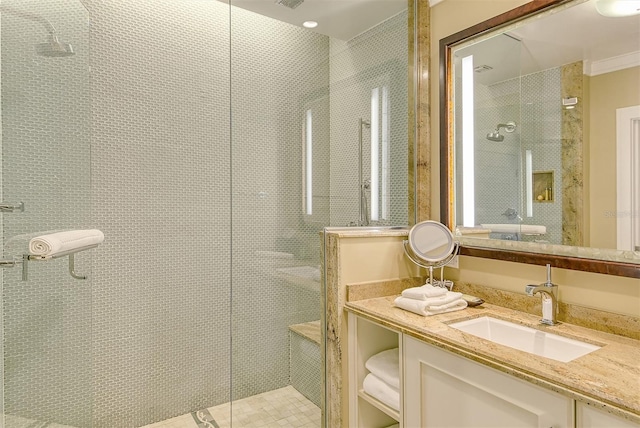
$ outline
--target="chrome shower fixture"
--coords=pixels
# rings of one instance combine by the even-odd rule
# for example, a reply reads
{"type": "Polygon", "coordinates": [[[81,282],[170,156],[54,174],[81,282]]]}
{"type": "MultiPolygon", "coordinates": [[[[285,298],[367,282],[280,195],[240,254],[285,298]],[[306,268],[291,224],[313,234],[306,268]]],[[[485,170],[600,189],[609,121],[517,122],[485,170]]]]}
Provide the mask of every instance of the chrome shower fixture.
{"type": "Polygon", "coordinates": [[[36,13],[19,9],[4,4],[0,6],[0,12],[9,14],[41,24],[45,28],[48,33],[46,42],[42,43],[36,44],[35,48],[38,55],[49,57],[63,57],[70,56],[75,54],[74,50],[71,44],[59,40],[56,29],[50,21],[44,17],[36,13]]]}
{"type": "Polygon", "coordinates": [[[50,33],[47,38],[47,42],[36,44],[36,51],[38,55],[48,57],[64,57],[74,55],[75,53],[71,44],[59,40],[58,37],[55,33],[50,33]]]}
{"type": "Polygon", "coordinates": [[[516,128],[516,122],[511,121],[504,124],[498,124],[495,130],[487,134],[486,138],[491,141],[502,142],[504,139],[504,135],[500,134],[500,129],[503,128],[505,132],[509,133],[513,133],[516,128]]]}
{"type": "Polygon", "coordinates": [[[304,0],[276,0],[275,3],[286,7],[292,9],[294,9],[304,2],[304,0]]]}

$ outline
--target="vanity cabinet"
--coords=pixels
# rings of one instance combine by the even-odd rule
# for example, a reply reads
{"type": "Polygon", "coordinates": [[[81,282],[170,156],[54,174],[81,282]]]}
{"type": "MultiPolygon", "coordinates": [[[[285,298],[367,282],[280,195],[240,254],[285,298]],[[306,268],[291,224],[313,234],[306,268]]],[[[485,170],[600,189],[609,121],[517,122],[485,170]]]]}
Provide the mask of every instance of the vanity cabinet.
{"type": "Polygon", "coordinates": [[[405,398],[404,402],[406,427],[454,427],[458,428],[471,427],[540,427],[567,428],[574,426],[573,400],[561,395],[413,338],[405,336],[404,340],[405,398]]]}
{"type": "MultiPolygon", "coordinates": [[[[363,391],[363,382],[368,372],[365,366],[366,361],[374,355],[385,350],[399,347],[402,353],[402,336],[399,332],[349,313],[348,320],[348,363],[349,377],[349,427],[372,428],[385,428],[399,423],[402,427],[402,413],[390,407],[363,391]]],[[[400,367],[400,403],[402,403],[402,367],[400,367]]]]}
{"type": "Polygon", "coordinates": [[[576,402],[576,426],[582,428],[639,428],[640,426],[632,422],[593,407],[581,402],[576,402]]]}

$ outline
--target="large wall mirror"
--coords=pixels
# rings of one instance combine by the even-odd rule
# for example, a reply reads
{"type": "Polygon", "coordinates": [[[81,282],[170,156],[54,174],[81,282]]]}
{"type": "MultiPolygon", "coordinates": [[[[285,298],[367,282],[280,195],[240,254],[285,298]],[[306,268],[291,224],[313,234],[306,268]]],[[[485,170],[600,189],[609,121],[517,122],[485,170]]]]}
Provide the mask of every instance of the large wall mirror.
{"type": "Polygon", "coordinates": [[[535,0],[440,41],[441,140],[441,219],[460,237],[462,254],[536,264],[552,263],[559,267],[640,278],[640,15],[638,1],[622,0],[623,5],[636,5],[631,11],[617,10],[616,0],[535,0]]]}

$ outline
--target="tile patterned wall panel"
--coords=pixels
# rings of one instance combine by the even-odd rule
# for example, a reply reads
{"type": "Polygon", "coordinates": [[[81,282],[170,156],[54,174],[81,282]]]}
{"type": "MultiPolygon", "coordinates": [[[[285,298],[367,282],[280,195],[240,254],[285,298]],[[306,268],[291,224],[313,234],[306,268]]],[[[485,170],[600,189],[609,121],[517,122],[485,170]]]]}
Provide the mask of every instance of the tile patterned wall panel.
{"type": "Polygon", "coordinates": [[[321,396],[321,373],[322,367],[320,349],[318,344],[294,332],[291,332],[291,349],[290,358],[291,362],[290,381],[292,386],[319,407],[320,406],[321,396]]]}
{"type": "Polygon", "coordinates": [[[328,77],[329,39],[305,29],[261,16],[241,9],[233,8],[231,14],[231,70],[233,239],[232,302],[233,347],[232,351],[233,381],[232,399],[236,400],[289,385],[289,325],[320,319],[320,295],[319,278],[313,281],[314,289],[308,289],[301,286],[305,279],[279,275],[279,269],[300,266],[318,266],[320,255],[317,246],[317,231],[328,222],[328,77]],[[303,172],[302,165],[304,139],[303,129],[306,113],[309,108],[312,112],[313,130],[313,179],[314,194],[313,215],[304,215],[302,195],[303,172]]]}
{"type": "MultiPolygon", "coordinates": [[[[406,187],[408,170],[407,153],[407,79],[406,66],[408,62],[407,27],[407,11],[391,18],[374,28],[348,41],[332,40],[330,57],[331,85],[331,226],[344,226],[359,219],[359,202],[360,198],[358,173],[359,151],[359,119],[371,120],[371,92],[373,88],[385,86],[389,87],[390,143],[389,161],[390,165],[390,219],[379,224],[404,225],[408,223],[407,193],[406,187]]],[[[371,129],[363,129],[363,177],[370,178],[370,145],[371,129]]]]}
{"type": "MultiPolygon", "coordinates": [[[[88,13],[78,0],[43,1],[3,0],[2,33],[2,193],[4,202],[25,202],[25,212],[3,213],[4,258],[20,257],[26,252],[29,238],[53,230],[91,228],[89,54],[88,13]],[[76,56],[59,58],[36,55],[35,45],[46,41],[47,27],[33,17],[45,18],[54,25],[61,39],[72,43],[76,51],[76,56]]],[[[56,420],[80,426],[91,420],[92,334],[91,312],[94,272],[90,261],[99,249],[77,256],[77,271],[90,277],[87,281],[74,280],[68,273],[66,259],[29,263],[29,281],[21,282],[21,267],[3,270],[4,413],[32,419],[56,420]]]]}
{"type": "Polygon", "coordinates": [[[94,222],[108,237],[95,261],[93,316],[94,340],[94,427],[139,426],[228,401],[230,385],[230,228],[229,23],[228,6],[218,2],[147,0],[142,2],[90,0],[88,4],[92,20],[93,137],[92,154],[94,222]]]}
{"type": "MultiPolygon", "coordinates": [[[[560,139],[562,118],[561,114],[560,69],[554,68],[485,86],[480,84],[475,86],[476,115],[475,120],[476,168],[476,224],[510,222],[503,214],[507,208],[515,208],[526,224],[546,225],[547,230],[546,236],[520,236],[524,240],[544,240],[557,244],[561,243],[562,216],[561,212],[562,202],[561,144],[560,139]],[[526,150],[532,150],[533,171],[554,171],[554,200],[550,203],[533,202],[533,217],[526,217],[524,162],[526,150]],[[494,131],[497,124],[515,121],[517,126],[513,133],[499,132],[505,137],[503,142],[490,141],[486,137],[488,133],[494,131]]],[[[462,167],[456,170],[456,195],[462,195],[462,167]]],[[[462,197],[456,199],[457,224],[462,224],[462,197]]],[[[460,115],[461,98],[458,92],[456,98],[457,114],[460,115]]],[[[456,165],[462,165],[461,150],[456,151],[456,165]]],[[[459,120],[456,125],[456,139],[461,137],[461,124],[459,120]]],[[[496,234],[491,237],[501,238],[501,234],[496,234]]]]}

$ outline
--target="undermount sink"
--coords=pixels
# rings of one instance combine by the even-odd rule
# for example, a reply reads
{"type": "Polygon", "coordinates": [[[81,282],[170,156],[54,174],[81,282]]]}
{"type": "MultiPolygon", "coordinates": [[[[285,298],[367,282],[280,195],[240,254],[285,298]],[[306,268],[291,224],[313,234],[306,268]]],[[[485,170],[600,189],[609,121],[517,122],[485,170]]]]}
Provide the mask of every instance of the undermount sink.
{"type": "Polygon", "coordinates": [[[449,326],[462,331],[493,342],[533,354],[563,362],[568,362],[601,348],[599,346],[564,337],[495,318],[485,316],[464,321],[449,324],[449,326]]]}

